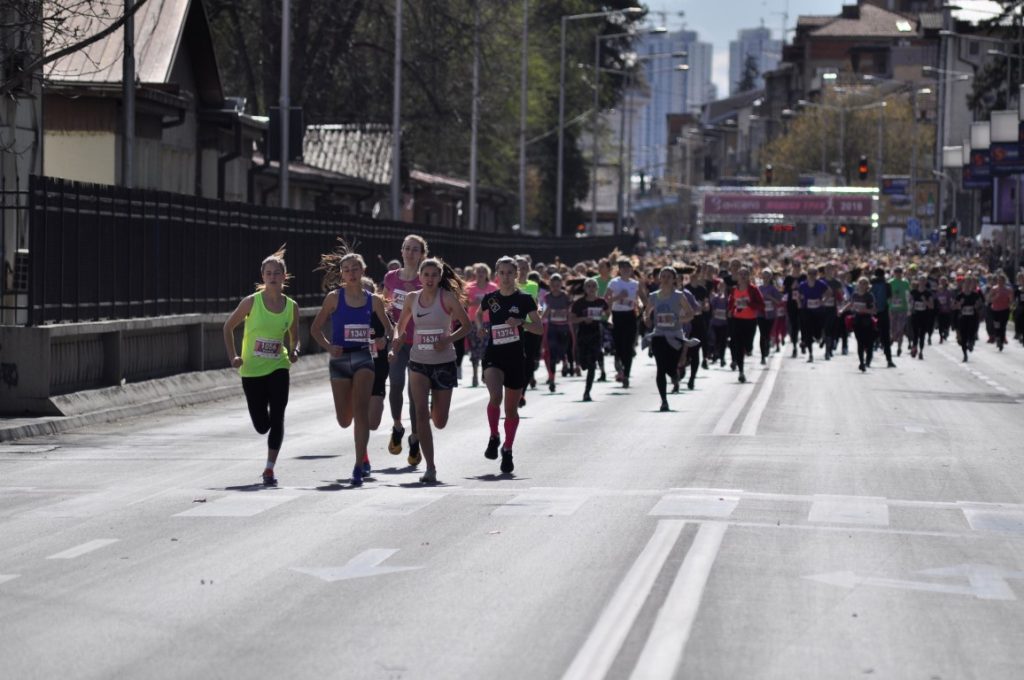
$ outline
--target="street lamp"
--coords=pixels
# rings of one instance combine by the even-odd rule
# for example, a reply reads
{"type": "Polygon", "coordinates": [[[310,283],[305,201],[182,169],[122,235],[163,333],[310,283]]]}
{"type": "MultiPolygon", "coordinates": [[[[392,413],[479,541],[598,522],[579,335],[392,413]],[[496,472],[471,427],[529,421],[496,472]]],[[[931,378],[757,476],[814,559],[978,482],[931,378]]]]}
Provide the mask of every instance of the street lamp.
{"type": "Polygon", "coordinates": [[[631,16],[642,15],[645,10],[636,6],[623,9],[561,16],[560,53],[559,108],[558,131],[558,149],[556,187],[556,214],[555,237],[561,237],[563,220],[564,170],[565,79],[565,52],[566,30],[568,21],[596,18],[602,18],[614,15],[631,16]]]}

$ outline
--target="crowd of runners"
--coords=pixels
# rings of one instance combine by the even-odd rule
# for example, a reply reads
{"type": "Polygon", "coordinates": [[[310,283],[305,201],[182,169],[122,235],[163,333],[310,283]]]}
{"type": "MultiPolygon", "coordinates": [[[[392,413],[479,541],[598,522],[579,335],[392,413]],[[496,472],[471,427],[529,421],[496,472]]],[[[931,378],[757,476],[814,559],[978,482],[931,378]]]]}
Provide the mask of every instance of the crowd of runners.
{"type": "MultiPolygon", "coordinates": [[[[956,343],[965,363],[977,348],[981,327],[994,351],[1002,352],[1009,342],[1024,343],[1024,272],[1013,275],[978,254],[876,253],[795,248],[740,248],[698,252],[664,250],[639,257],[615,252],[597,261],[540,263],[523,254],[457,268],[429,254],[427,241],[409,234],[380,282],[368,278],[364,258],[344,244],[321,256],[319,271],[326,296],[309,335],[327,354],[328,370],[338,425],[353,431],[355,455],[350,484],[359,487],[372,471],[368,448],[369,431],[379,429],[387,402],[392,420],[388,451],[397,456],[405,449],[410,467],[426,463],[420,482],[438,483],[433,431],[446,426],[453,392],[465,369],[472,386],[486,385],[489,435],[483,456],[498,461],[501,474],[512,474],[515,438],[529,389],[556,389],[559,377],[585,376],[581,400],[591,402],[595,382],[614,382],[629,389],[634,356],[645,351],[654,359],[661,411],[670,411],[667,393],[694,389],[698,371],[727,366],[745,383],[748,360],[765,364],[774,352],[810,362],[855,354],[859,371],[867,373],[880,352],[889,368],[901,357],[923,362],[931,344],[956,343]],[[408,395],[408,435],[402,418],[408,395]]],[[[290,366],[300,356],[298,305],[284,293],[288,275],[283,248],[262,261],[259,290],[243,299],[223,327],[227,355],[240,374],[253,426],[267,437],[268,455],[261,481],[269,487],[277,484],[275,467],[283,439],[290,366]],[[234,330],[245,323],[240,353],[234,330]]]]}

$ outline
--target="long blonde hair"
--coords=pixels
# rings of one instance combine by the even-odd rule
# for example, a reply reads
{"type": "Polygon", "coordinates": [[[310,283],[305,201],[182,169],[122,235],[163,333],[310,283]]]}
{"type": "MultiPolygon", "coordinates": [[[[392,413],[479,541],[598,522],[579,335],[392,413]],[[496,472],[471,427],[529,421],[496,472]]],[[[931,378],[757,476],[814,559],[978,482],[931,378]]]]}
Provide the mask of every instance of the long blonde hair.
{"type": "MultiPolygon", "coordinates": [[[[293,279],[293,275],[288,273],[285,260],[286,244],[282,244],[275,252],[263,259],[260,268],[261,277],[265,266],[269,263],[276,263],[280,265],[284,273],[284,280],[282,288],[286,288],[289,281],[293,279]]],[[[256,292],[262,292],[266,287],[264,283],[260,282],[256,284],[256,292]]]]}

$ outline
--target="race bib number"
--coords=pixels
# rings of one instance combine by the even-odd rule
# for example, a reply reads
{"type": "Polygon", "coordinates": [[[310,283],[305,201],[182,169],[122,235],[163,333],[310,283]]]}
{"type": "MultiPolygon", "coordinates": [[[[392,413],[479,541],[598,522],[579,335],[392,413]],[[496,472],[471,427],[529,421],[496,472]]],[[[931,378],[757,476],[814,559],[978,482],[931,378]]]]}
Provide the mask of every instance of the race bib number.
{"type": "Polygon", "coordinates": [[[807,299],[807,309],[816,309],[820,308],[821,304],[821,299],[807,299]]]}
{"type": "Polygon", "coordinates": [[[656,315],[656,323],[658,328],[676,328],[676,315],[671,313],[661,313],[656,315]]]}
{"type": "Polygon", "coordinates": [[[397,290],[397,289],[393,291],[393,295],[392,304],[395,309],[400,310],[404,309],[405,302],[408,292],[403,290],[397,290]]]}
{"type": "Polygon", "coordinates": [[[919,302],[914,302],[914,310],[917,311],[925,311],[927,307],[926,303],[918,301],[919,302]]]}
{"type": "Polygon", "coordinates": [[[568,310],[564,309],[557,309],[559,310],[552,309],[550,313],[549,318],[550,322],[555,323],[563,324],[568,322],[568,310]]]}
{"type": "Polygon", "coordinates": [[[586,317],[592,320],[600,320],[603,315],[603,309],[599,307],[588,307],[586,317]]]}
{"type": "Polygon", "coordinates": [[[725,320],[727,317],[727,310],[723,309],[714,309],[714,318],[720,320],[725,320]]]}
{"type": "Polygon", "coordinates": [[[834,298],[829,298],[824,300],[824,305],[827,307],[835,307],[836,303],[834,298]]]}
{"type": "Polygon", "coordinates": [[[426,330],[416,329],[416,347],[420,350],[430,350],[434,349],[436,343],[441,341],[444,336],[444,331],[440,329],[436,329],[426,330]]]}
{"type": "Polygon", "coordinates": [[[370,341],[370,336],[371,329],[369,325],[365,324],[346,324],[344,327],[344,341],[351,343],[366,343],[370,341]]]}
{"type": "Polygon", "coordinates": [[[518,327],[513,327],[507,324],[497,324],[491,327],[492,345],[503,345],[513,343],[519,341],[519,332],[518,327]]]}
{"type": "Polygon", "coordinates": [[[736,300],[736,308],[739,310],[743,310],[747,308],[748,304],[748,298],[742,297],[738,297],[736,300]]]}
{"type": "Polygon", "coordinates": [[[281,357],[281,352],[282,344],[280,340],[260,339],[255,339],[253,349],[253,356],[259,358],[276,359],[281,357]]]}
{"type": "Polygon", "coordinates": [[[964,306],[961,310],[961,314],[965,316],[972,316],[975,314],[975,310],[973,306],[964,306]]]}
{"type": "Polygon", "coordinates": [[[774,302],[766,300],[764,303],[765,308],[765,312],[773,312],[774,310],[774,302]]]}
{"type": "Polygon", "coordinates": [[[852,305],[853,310],[858,313],[863,313],[866,309],[866,304],[863,302],[854,302],[852,305]]]}

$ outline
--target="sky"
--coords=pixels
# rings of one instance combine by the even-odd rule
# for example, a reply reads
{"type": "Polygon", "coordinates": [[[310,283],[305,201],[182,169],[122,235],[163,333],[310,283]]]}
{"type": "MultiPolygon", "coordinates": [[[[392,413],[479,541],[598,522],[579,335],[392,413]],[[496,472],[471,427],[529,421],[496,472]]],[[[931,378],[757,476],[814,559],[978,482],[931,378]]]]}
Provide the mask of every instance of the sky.
{"type": "MultiPolygon", "coordinates": [[[[843,4],[856,4],[855,0],[768,0],[647,0],[645,4],[651,12],[651,22],[656,25],[664,24],[672,30],[683,28],[698,31],[701,41],[713,43],[714,49],[713,80],[718,87],[719,97],[727,96],[729,92],[729,42],[736,39],[739,30],[758,27],[763,22],[771,30],[773,38],[778,39],[782,31],[783,13],[788,13],[787,27],[791,32],[799,15],[838,15],[843,4]],[[661,12],[665,12],[666,21],[662,22],[661,12]]],[[[994,3],[975,0],[961,0],[957,4],[961,6],[975,6],[990,11],[994,3]]],[[[793,34],[787,33],[787,40],[793,34]]]]}

